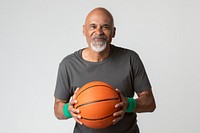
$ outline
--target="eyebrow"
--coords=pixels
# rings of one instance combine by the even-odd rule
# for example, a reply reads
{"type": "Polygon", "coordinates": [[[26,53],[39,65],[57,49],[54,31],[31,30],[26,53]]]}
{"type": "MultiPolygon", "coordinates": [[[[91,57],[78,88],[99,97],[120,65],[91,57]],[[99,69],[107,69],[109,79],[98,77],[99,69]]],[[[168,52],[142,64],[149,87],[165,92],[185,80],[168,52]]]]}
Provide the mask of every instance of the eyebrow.
{"type": "Polygon", "coordinates": [[[90,25],[89,23],[89,26],[96,25],[95,23],[91,23],[90,25]]]}
{"type": "Polygon", "coordinates": [[[111,25],[109,24],[104,24],[100,26],[106,26],[111,27],[111,25]]]}
{"type": "MultiPolygon", "coordinates": [[[[101,25],[102,26],[107,26],[111,27],[111,25],[106,23],[101,25]]],[[[91,26],[93,26],[98,24],[92,23],[88,25],[91,26]]]]}

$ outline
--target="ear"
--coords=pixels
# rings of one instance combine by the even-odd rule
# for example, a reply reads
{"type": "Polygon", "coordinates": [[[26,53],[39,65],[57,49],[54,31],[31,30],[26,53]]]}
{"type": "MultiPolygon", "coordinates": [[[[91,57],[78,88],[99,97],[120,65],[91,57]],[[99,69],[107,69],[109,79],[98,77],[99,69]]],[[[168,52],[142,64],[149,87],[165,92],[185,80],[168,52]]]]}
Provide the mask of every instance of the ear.
{"type": "Polygon", "coordinates": [[[86,32],[85,29],[85,25],[83,25],[83,27],[82,31],[84,36],[87,34],[84,32],[86,32]]]}
{"type": "Polygon", "coordinates": [[[116,29],[117,28],[113,27],[112,37],[114,38],[116,33],[116,29]]]}

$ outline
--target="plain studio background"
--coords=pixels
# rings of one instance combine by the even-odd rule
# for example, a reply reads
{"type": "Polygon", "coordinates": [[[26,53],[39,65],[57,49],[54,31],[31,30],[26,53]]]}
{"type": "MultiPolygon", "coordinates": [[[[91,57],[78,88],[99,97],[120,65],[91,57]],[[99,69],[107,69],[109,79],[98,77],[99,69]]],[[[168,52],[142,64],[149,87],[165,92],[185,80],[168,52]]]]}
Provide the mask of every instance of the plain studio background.
{"type": "Polygon", "coordinates": [[[153,113],[148,113],[138,114],[138,123],[142,133],[200,133],[199,127],[200,117],[199,113],[200,105],[199,100],[200,94],[200,69],[200,39],[200,4],[199,0],[95,0],[15,0],[0,0],[0,104],[0,133],[12,133],[16,132],[23,133],[72,133],[74,125],[74,120],[60,121],[55,118],[53,111],[54,96],[53,96],[59,63],[65,56],[79,49],[87,46],[85,38],[82,34],[82,27],[85,17],[90,10],[96,7],[101,6],[105,7],[113,14],[117,31],[113,44],[134,50],[140,55],[148,73],[153,89],[157,104],[157,110],[153,113]]]}

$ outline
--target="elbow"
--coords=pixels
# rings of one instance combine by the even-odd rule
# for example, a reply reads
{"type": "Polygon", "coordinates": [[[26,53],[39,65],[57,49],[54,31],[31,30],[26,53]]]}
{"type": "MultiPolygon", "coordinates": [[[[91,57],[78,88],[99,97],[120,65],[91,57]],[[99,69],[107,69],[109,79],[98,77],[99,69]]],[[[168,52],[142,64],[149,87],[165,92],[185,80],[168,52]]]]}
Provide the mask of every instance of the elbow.
{"type": "Polygon", "coordinates": [[[150,112],[154,112],[156,108],[156,103],[154,97],[150,103],[150,107],[149,105],[150,112]]]}
{"type": "Polygon", "coordinates": [[[59,120],[64,120],[64,118],[57,116],[55,117],[59,120]]]}
{"type": "Polygon", "coordinates": [[[153,107],[150,111],[150,112],[154,112],[156,108],[157,107],[153,107]]]}
{"type": "Polygon", "coordinates": [[[55,112],[57,111],[54,111],[54,113],[55,117],[59,120],[61,120],[61,116],[60,115],[55,112]]]}
{"type": "Polygon", "coordinates": [[[155,102],[151,105],[150,110],[150,112],[154,112],[156,108],[156,106],[155,102]]]}
{"type": "Polygon", "coordinates": [[[66,100],[62,100],[58,99],[55,98],[54,109],[54,113],[55,117],[59,120],[64,120],[69,119],[64,115],[63,108],[67,101],[66,100]]]}
{"type": "Polygon", "coordinates": [[[55,112],[54,114],[55,116],[58,120],[63,120],[67,118],[62,115],[55,112]]]}
{"type": "Polygon", "coordinates": [[[55,117],[59,120],[68,119],[61,113],[62,112],[57,110],[57,109],[54,109],[54,113],[55,117]]]}
{"type": "Polygon", "coordinates": [[[62,120],[61,116],[60,116],[56,114],[55,113],[55,117],[59,120],[62,120]]]}

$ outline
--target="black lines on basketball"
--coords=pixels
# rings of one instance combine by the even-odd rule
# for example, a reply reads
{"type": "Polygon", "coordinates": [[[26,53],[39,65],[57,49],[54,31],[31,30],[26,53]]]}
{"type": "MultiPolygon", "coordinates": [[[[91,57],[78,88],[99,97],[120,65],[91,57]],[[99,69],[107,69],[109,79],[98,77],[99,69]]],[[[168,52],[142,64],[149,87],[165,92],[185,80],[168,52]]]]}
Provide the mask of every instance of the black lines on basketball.
{"type": "Polygon", "coordinates": [[[109,86],[103,85],[92,85],[94,86],[90,86],[81,91],[76,97],[77,98],[78,98],[80,94],[89,89],[92,89],[98,86],[106,87],[113,90],[114,89],[109,86]]]}
{"type": "Polygon", "coordinates": [[[113,113],[105,117],[101,118],[88,118],[82,117],[82,119],[94,121],[107,119],[108,118],[114,115],[113,114],[113,113]]]}
{"type": "Polygon", "coordinates": [[[87,104],[92,104],[100,102],[108,101],[113,100],[118,100],[120,98],[111,98],[107,99],[104,99],[90,102],[85,103],[78,106],[75,108],[77,109],[82,106],[89,105],[87,104]]]}
{"type": "Polygon", "coordinates": [[[121,102],[121,99],[119,93],[110,85],[104,82],[98,81],[94,81],[86,84],[79,89],[75,95],[75,100],[76,98],[77,102],[73,107],[80,110],[80,113],[81,119],[78,119],[86,126],[92,128],[97,128],[95,129],[103,128],[107,127],[113,124],[112,120],[116,118],[112,115],[116,112],[120,110],[120,108],[115,108],[115,105],[121,102]]]}

